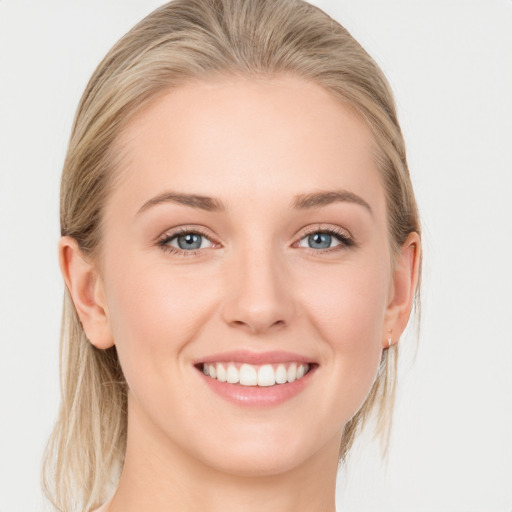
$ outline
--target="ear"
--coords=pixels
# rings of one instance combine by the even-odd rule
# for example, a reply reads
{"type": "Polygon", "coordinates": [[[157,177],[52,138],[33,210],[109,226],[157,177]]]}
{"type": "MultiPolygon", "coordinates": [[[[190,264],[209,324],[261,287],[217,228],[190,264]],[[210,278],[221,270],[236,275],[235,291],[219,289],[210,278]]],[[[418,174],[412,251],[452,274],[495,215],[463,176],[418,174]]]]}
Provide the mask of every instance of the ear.
{"type": "Polygon", "coordinates": [[[106,349],[114,345],[114,342],[110,326],[103,283],[95,265],[84,255],[75,239],[69,236],[62,236],[58,246],[60,268],[68,290],[70,294],[86,335],[92,344],[100,349],[106,349]]]}
{"type": "Polygon", "coordinates": [[[397,343],[407,325],[410,315],[417,286],[421,259],[421,240],[419,234],[414,232],[409,235],[396,258],[395,268],[391,285],[390,295],[385,317],[383,339],[383,348],[388,348],[390,339],[392,344],[397,343]]]}

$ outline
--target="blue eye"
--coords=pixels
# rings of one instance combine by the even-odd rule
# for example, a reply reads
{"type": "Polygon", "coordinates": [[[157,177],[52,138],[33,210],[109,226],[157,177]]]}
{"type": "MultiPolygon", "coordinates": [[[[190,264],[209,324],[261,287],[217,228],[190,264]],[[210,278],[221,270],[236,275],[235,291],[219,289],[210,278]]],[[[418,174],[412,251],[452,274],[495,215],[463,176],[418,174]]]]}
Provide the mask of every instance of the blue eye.
{"type": "Polygon", "coordinates": [[[326,233],[314,233],[313,235],[308,235],[307,239],[309,247],[319,249],[325,249],[331,247],[331,245],[333,238],[332,236],[326,233]]]}
{"type": "Polygon", "coordinates": [[[186,251],[189,251],[201,249],[212,246],[212,242],[207,238],[203,235],[193,232],[187,232],[176,235],[169,237],[161,242],[161,245],[163,245],[186,251]]]}
{"type": "Polygon", "coordinates": [[[299,247],[304,247],[312,249],[324,250],[343,245],[344,246],[349,246],[353,245],[353,241],[346,235],[332,231],[316,231],[302,238],[299,242],[299,247]]]}
{"type": "Polygon", "coordinates": [[[176,238],[177,243],[180,249],[198,249],[201,247],[202,239],[200,235],[193,233],[189,233],[189,234],[177,236],[176,238]]]}

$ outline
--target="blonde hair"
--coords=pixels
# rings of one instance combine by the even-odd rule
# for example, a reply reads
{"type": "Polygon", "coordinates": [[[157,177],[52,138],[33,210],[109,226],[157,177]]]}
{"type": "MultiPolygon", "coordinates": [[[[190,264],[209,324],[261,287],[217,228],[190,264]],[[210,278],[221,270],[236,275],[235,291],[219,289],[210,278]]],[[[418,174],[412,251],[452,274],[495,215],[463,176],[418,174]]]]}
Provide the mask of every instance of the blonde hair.
{"type": "MultiPolygon", "coordinates": [[[[270,78],[283,73],[292,74],[320,85],[360,114],[372,131],[378,150],[377,159],[386,192],[391,248],[397,252],[411,232],[420,232],[418,213],[409,175],[404,144],[390,87],[376,63],[343,27],[318,8],[300,0],[175,0],[156,10],[135,26],[111,49],[91,77],[78,107],[62,175],[61,192],[61,233],[75,238],[84,253],[94,256],[101,244],[102,212],[115,178],[117,166],[116,142],[123,128],[133,116],[159,95],[187,81],[205,79],[221,74],[270,78]]],[[[127,385],[120,367],[115,347],[105,350],[96,349],[86,337],[68,292],[65,292],[61,344],[61,406],[58,419],[47,447],[43,470],[43,485],[46,496],[59,511],[87,511],[100,505],[119,477],[125,453],[127,425],[127,385]]],[[[344,427],[339,460],[344,461],[356,436],[376,408],[377,431],[387,447],[395,393],[398,346],[384,351],[376,379],[363,405],[344,427]]]]}

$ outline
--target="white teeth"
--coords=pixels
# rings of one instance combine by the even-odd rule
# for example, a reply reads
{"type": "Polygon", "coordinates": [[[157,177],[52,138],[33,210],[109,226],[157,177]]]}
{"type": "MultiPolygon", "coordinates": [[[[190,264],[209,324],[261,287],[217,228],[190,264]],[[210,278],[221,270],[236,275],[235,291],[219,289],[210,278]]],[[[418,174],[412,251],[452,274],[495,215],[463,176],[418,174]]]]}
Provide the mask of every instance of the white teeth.
{"type": "Polygon", "coordinates": [[[276,371],[275,382],[278,384],[282,384],[287,382],[287,372],[286,368],[283,364],[279,364],[276,371]]]}
{"type": "Polygon", "coordinates": [[[218,363],[216,367],[217,379],[218,380],[221,382],[226,382],[227,378],[227,375],[226,370],[222,364],[218,363]]]}
{"type": "Polygon", "coordinates": [[[287,372],[287,380],[288,382],[292,382],[296,380],[297,370],[296,364],[291,364],[287,372]]]}
{"type": "Polygon", "coordinates": [[[302,378],[309,370],[309,365],[296,363],[280,364],[276,367],[270,364],[266,364],[259,366],[254,366],[250,364],[242,364],[238,369],[236,363],[215,363],[203,365],[203,373],[221,382],[227,382],[231,384],[239,384],[243,386],[253,386],[268,387],[280,384],[291,383],[298,379],[302,378]]]}
{"type": "Polygon", "coordinates": [[[259,368],[257,376],[257,382],[258,386],[273,386],[276,382],[275,374],[274,370],[270,364],[264,365],[259,368]]]}
{"type": "Polygon", "coordinates": [[[246,386],[253,386],[257,385],[258,381],[258,376],[256,370],[253,366],[247,364],[243,364],[240,369],[240,384],[246,386]]]}
{"type": "Polygon", "coordinates": [[[226,377],[226,381],[229,383],[234,384],[239,382],[239,374],[238,370],[235,366],[234,364],[229,364],[227,370],[226,377]]]}

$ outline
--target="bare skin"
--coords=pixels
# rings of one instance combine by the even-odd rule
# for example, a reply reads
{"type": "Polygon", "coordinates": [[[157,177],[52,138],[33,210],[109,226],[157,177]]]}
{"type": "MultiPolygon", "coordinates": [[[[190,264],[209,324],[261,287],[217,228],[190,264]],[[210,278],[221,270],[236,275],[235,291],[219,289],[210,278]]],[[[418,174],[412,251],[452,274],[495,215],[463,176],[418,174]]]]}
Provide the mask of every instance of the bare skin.
{"type": "Polygon", "coordinates": [[[231,78],[182,86],[160,98],[128,125],[121,137],[124,164],[119,181],[105,208],[101,261],[87,261],[71,238],[63,237],[60,246],[61,267],[88,338],[100,349],[115,345],[129,386],[128,443],[124,469],[115,496],[96,512],[227,511],[334,512],[337,459],[343,426],[362,405],[373,383],[390,332],[395,343],[407,324],[417,278],[420,239],[411,233],[393,267],[388,236],[385,194],[372,152],[373,141],[368,126],[320,87],[291,76],[264,80],[231,78]],[[316,366],[302,391],[277,405],[241,406],[213,392],[195,363],[208,356],[237,349],[258,353],[277,350],[303,355],[316,366]],[[193,235],[199,246],[186,245],[193,235]]]}

